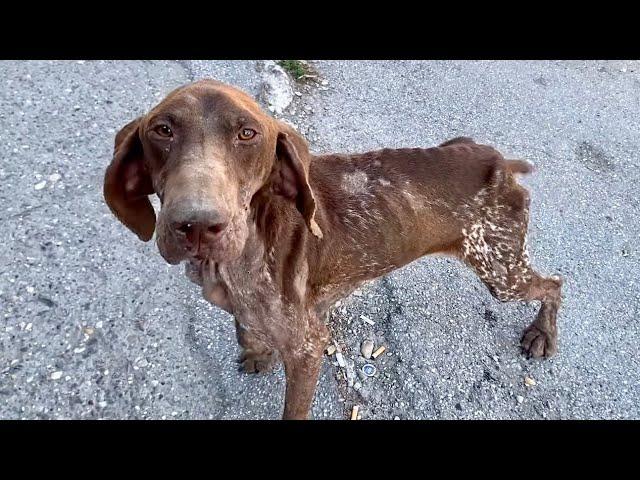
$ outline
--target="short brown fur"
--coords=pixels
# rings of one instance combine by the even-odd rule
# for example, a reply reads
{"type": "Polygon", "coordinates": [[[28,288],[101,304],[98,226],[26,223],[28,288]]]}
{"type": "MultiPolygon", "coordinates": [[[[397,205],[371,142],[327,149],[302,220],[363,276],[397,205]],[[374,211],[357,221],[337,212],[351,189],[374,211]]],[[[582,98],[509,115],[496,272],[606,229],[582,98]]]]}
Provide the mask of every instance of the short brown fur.
{"type": "Polygon", "coordinates": [[[249,95],[216,81],[200,81],[174,91],[147,115],[127,125],[117,136],[114,157],[105,176],[105,199],[115,214],[144,241],[150,239],[155,225],[159,250],[169,263],[186,262],[187,276],[202,287],[205,298],[234,315],[239,342],[244,350],[240,360],[246,372],[263,372],[282,359],[287,377],[284,419],[307,419],[329,333],[324,320],[331,306],[366,281],[379,277],[428,254],[441,253],[454,256],[471,267],[499,300],[541,301],[540,313],[522,336],[523,351],[534,358],[552,356],[557,350],[556,318],[561,298],[561,277],[543,278],[530,267],[526,243],[529,214],[529,195],[513,176],[531,172],[531,165],[521,160],[505,160],[497,150],[462,136],[432,148],[385,149],[359,154],[312,155],[305,140],[293,128],[265,114],[249,95]],[[146,196],[155,191],[163,204],[157,221],[146,196]],[[240,140],[237,133],[248,125],[258,133],[251,141],[240,140]],[[165,138],[158,134],[158,121],[171,125],[172,136],[165,138]]]}

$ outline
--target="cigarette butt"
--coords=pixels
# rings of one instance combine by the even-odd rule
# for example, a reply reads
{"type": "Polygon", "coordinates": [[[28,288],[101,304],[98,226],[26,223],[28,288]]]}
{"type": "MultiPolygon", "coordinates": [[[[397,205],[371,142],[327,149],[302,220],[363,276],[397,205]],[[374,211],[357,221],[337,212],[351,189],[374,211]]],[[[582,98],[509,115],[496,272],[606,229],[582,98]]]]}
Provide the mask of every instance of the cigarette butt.
{"type": "Polygon", "coordinates": [[[364,315],[360,315],[360,319],[361,319],[366,323],[370,325],[375,325],[375,322],[366,316],[364,315]]]}
{"type": "Polygon", "coordinates": [[[352,411],[351,416],[351,420],[357,420],[358,418],[359,407],[358,405],[354,405],[352,411]]]}
{"type": "Polygon", "coordinates": [[[384,353],[386,349],[384,346],[380,346],[374,353],[373,351],[372,357],[375,359],[383,353],[384,353]]]}
{"type": "Polygon", "coordinates": [[[334,345],[329,345],[326,350],[327,355],[331,356],[332,355],[336,352],[337,349],[336,348],[334,345]]]}

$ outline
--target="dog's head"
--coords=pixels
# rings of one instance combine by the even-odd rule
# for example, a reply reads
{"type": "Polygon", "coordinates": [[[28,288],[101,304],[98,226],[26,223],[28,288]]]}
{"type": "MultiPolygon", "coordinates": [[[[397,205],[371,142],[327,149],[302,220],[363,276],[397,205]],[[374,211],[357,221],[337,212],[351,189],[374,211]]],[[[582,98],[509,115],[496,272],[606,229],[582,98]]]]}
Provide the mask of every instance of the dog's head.
{"type": "Polygon", "coordinates": [[[293,201],[309,229],[319,237],[321,233],[314,219],[315,201],[308,179],[309,153],[306,141],[289,126],[267,115],[252,98],[240,90],[213,80],[204,80],[179,88],[171,93],[146,115],[129,123],[116,135],[113,159],[106,171],[104,182],[104,194],[107,204],[118,219],[144,241],[151,240],[155,228],[160,252],[167,262],[174,264],[183,260],[202,259],[224,262],[237,258],[243,250],[248,235],[251,201],[258,191],[273,195],[281,195],[293,201]],[[156,193],[162,206],[157,220],[148,196],[156,193]]]}

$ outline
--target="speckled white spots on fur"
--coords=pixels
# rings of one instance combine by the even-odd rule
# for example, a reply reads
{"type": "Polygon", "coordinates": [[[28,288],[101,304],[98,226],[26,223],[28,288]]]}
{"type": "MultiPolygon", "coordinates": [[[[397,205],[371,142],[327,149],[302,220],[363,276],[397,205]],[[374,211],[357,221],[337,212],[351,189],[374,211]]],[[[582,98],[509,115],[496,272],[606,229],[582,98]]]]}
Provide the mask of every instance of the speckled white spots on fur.
{"type": "Polygon", "coordinates": [[[507,215],[505,205],[490,204],[487,189],[481,189],[470,204],[465,205],[459,215],[466,220],[470,226],[462,229],[463,241],[463,256],[499,300],[506,301],[521,298],[532,278],[527,242],[528,208],[514,218],[513,214],[507,215]]]}
{"type": "Polygon", "coordinates": [[[365,193],[368,193],[368,178],[365,172],[360,170],[356,170],[356,171],[343,174],[342,178],[341,187],[348,194],[353,196],[365,193]]]}

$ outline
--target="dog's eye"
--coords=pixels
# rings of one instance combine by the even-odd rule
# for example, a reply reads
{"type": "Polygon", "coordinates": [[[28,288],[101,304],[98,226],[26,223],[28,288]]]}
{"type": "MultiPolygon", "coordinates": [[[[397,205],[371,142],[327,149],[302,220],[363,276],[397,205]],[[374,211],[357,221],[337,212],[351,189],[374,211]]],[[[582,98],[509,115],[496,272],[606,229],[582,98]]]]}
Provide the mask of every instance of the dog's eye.
{"type": "Polygon", "coordinates": [[[239,132],[238,137],[241,140],[249,140],[253,138],[257,133],[255,130],[248,128],[244,128],[239,132]]]}
{"type": "Polygon", "coordinates": [[[154,129],[155,132],[162,137],[171,137],[172,135],[172,131],[169,126],[162,124],[164,125],[160,125],[154,129]]]}

